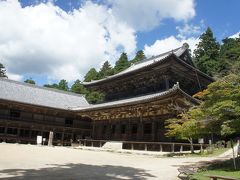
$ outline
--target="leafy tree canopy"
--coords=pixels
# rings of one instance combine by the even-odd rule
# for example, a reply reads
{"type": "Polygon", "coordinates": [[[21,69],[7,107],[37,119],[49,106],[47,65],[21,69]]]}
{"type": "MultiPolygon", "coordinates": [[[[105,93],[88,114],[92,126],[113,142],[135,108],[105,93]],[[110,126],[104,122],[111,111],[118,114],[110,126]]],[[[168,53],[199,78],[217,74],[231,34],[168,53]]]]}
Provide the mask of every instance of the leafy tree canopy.
{"type": "Polygon", "coordinates": [[[76,80],[72,86],[71,87],[71,92],[73,92],[79,94],[86,94],[87,92],[86,88],[83,86],[80,80],[76,80]]]}
{"type": "Polygon", "coordinates": [[[0,63],[0,77],[7,77],[5,67],[4,68],[3,64],[0,63]]]}
{"type": "Polygon", "coordinates": [[[60,90],[67,91],[69,90],[68,83],[66,80],[62,79],[62,81],[61,79],[58,85],[58,89],[60,90]]]}
{"type": "Polygon", "coordinates": [[[96,80],[97,78],[98,73],[97,72],[95,68],[91,68],[87,73],[84,78],[85,83],[86,82],[90,82],[92,80],[96,80]]]}
{"type": "Polygon", "coordinates": [[[100,103],[104,101],[104,94],[100,92],[96,91],[88,91],[86,95],[86,98],[88,102],[93,104],[100,103]]]}
{"type": "Polygon", "coordinates": [[[167,131],[165,135],[169,137],[174,137],[178,139],[187,140],[188,140],[191,145],[191,152],[193,152],[194,151],[193,146],[193,140],[197,138],[198,138],[201,133],[201,129],[199,126],[198,119],[201,115],[202,117],[202,113],[198,108],[190,110],[186,113],[184,113],[180,114],[178,118],[167,119],[166,124],[167,131]]]}
{"type": "Polygon", "coordinates": [[[27,79],[23,82],[31,84],[36,84],[34,80],[31,78],[29,79],[27,79]]]}
{"type": "Polygon", "coordinates": [[[208,27],[205,33],[202,34],[199,39],[200,39],[200,41],[197,46],[197,47],[194,51],[194,60],[198,68],[202,71],[212,76],[215,72],[217,72],[219,64],[219,52],[220,46],[213,34],[212,30],[208,27]]]}

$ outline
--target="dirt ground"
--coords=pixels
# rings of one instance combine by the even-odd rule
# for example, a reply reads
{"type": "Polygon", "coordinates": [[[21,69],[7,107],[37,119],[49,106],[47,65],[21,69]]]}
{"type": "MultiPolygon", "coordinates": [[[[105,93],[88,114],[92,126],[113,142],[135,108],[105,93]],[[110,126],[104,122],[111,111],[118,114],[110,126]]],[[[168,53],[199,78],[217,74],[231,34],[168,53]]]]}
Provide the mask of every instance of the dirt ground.
{"type": "Polygon", "coordinates": [[[100,152],[76,149],[64,147],[53,147],[29,145],[10,144],[0,143],[0,179],[13,180],[27,179],[30,180],[81,180],[86,179],[93,180],[97,179],[104,180],[137,179],[177,180],[178,171],[177,170],[180,166],[187,165],[196,165],[196,164],[216,159],[217,158],[205,157],[201,157],[181,158],[183,157],[171,158],[158,157],[143,155],[127,154],[123,154],[108,152],[100,152]]]}

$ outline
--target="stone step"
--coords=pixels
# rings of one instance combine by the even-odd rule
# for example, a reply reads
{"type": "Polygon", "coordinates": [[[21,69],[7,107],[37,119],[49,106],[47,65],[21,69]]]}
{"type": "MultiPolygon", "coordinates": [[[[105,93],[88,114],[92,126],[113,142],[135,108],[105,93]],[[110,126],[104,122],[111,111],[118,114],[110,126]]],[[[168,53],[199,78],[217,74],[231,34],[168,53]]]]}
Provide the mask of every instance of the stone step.
{"type": "Polygon", "coordinates": [[[123,143],[118,141],[109,141],[105,143],[102,147],[104,149],[117,150],[121,150],[122,148],[123,143]]]}

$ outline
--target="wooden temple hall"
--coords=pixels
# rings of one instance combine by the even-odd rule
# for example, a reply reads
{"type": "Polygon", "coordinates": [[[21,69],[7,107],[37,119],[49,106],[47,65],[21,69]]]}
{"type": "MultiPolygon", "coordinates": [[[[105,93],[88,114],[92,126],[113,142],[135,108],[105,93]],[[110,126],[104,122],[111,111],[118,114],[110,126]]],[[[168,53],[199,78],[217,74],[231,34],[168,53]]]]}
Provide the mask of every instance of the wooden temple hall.
{"type": "Polygon", "coordinates": [[[180,113],[199,103],[192,95],[206,88],[213,80],[213,79],[197,69],[194,65],[190,56],[187,43],[182,46],[174,50],[155,56],[132,65],[127,69],[119,73],[103,79],[84,83],[85,87],[91,90],[95,90],[100,91],[106,94],[105,102],[98,104],[89,104],[83,96],[72,93],[46,88],[1,78],[0,81],[0,142],[36,143],[36,137],[41,136],[48,141],[50,131],[53,131],[53,144],[67,145],[80,139],[129,141],[168,142],[173,140],[165,137],[165,132],[164,123],[166,119],[177,116],[180,113]]]}

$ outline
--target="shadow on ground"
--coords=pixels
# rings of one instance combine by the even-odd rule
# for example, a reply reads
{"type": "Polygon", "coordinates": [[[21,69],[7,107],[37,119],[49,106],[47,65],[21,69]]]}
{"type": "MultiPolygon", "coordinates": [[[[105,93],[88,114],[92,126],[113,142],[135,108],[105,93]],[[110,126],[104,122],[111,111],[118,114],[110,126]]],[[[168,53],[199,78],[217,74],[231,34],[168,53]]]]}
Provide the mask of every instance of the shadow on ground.
{"type": "Polygon", "coordinates": [[[0,171],[0,179],[9,180],[66,180],[78,180],[86,179],[111,180],[131,179],[142,180],[156,177],[142,169],[138,169],[130,167],[117,166],[103,165],[96,165],[76,164],[72,164],[58,165],[54,164],[49,166],[55,166],[53,167],[44,168],[38,169],[6,169],[0,171]]]}

